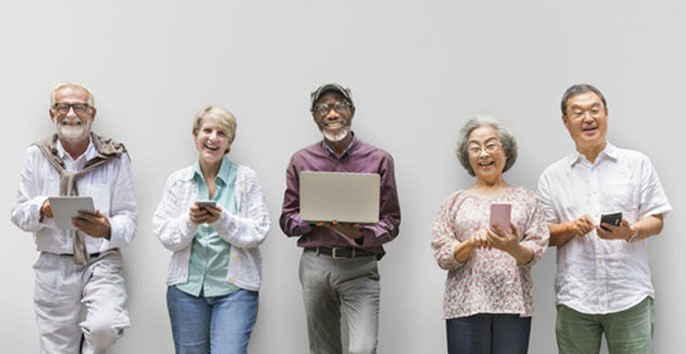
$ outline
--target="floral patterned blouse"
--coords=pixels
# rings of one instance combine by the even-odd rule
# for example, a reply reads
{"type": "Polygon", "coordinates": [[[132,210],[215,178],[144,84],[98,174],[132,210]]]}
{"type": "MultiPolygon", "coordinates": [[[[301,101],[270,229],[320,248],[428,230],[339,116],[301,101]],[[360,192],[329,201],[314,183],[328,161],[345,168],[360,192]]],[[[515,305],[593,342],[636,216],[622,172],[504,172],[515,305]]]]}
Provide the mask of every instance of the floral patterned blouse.
{"type": "Polygon", "coordinates": [[[531,276],[531,266],[541,259],[549,241],[549,232],[535,193],[522,187],[510,187],[502,194],[493,198],[482,197],[468,190],[460,190],[449,196],[442,206],[434,223],[432,233],[432,246],[435,259],[441,268],[448,270],[445,286],[444,303],[444,318],[448,319],[469,316],[480,313],[503,314],[518,314],[524,318],[533,315],[533,282],[531,276]],[[511,220],[518,230],[521,244],[530,248],[534,251],[533,259],[527,265],[518,265],[515,258],[503,251],[495,249],[476,249],[465,263],[460,263],[454,258],[453,251],[456,245],[467,240],[477,231],[489,227],[490,204],[494,202],[508,202],[512,204],[511,220]]]}

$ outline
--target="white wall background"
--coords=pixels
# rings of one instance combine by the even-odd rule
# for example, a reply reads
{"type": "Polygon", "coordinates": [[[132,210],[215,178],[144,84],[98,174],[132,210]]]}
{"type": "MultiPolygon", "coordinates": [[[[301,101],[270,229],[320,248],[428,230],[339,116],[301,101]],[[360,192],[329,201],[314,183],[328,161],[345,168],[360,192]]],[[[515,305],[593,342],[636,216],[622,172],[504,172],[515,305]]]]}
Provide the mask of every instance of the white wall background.
{"type": "MultiPolygon", "coordinates": [[[[274,226],[264,246],[264,284],[260,296],[260,313],[250,346],[251,353],[306,353],[307,341],[297,270],[300,249],[277,228],[286,166],[292,152],[320,138],[307,110],[309,92],[325,80],[340,80],[352,88],[358,110],[353,125],[358,136],[393,153],[403,215],[400,237],[387,246],[388,254],[381,263],[382,293],[379,353],[445,353],[445,330],[440,311],[445,273],[434,263],[429,247],[431,222],[446,195],[473,182],[451,153],[460,124],[473,113],[489,113],[501,118],[513,131],[520,144],[520,159],[506,177],[509,182],[535,189],[538,174],[548,165],[574,148],[559,118],[559,99],[567,86],[581,81],[596,84],[606,95],[610,110],[609,140],[617,145],[643,151],[653,160],[674,208],[661,235],[650,240],[653,280],[657,293],[656,353],[682,353],[686,266],[683,211],[686,197],[682,116],[686,109],[686,22],[682,21],[686,4],[678,1],[392,1],[193,1],[7,1],[0,4],[0,114],[4,122],[0,139],[4,170],[0,187],[1,242],[0,253],[0,340],[4,353],[36,353],[38,346],[32,305],[33,277],[31,266],[37,257],[31,237],[8,222],[26,146],[52,132],[48,116],[50,88],[59,81],[80,81],[93,89],[98,109],[94,130],[124,141],[130,150],[140,211],[137,239],[124,253],[132,326],[111,353],[172,353],[172,342],[164,295],[167,263],[170,255],[151,233],[151,217],[169,173],[195,160],[190,130],[193,113],[209,104],[223,105],[237,114],[239,127],[231,158],[256,170],[261,178],[274,226]]],[[[553,276],[556,268],[553,248],[535,268],[536,305],[530,353],[555,353],[553,276]]]]}

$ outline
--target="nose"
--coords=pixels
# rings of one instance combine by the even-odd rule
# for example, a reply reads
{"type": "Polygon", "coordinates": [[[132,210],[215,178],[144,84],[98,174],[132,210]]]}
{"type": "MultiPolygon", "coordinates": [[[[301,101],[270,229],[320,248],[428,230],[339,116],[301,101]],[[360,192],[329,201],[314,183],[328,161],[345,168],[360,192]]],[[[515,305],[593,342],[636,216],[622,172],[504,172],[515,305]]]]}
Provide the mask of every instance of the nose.
{"type": "Polygon", "coordinates": [[[69,117],[76,117],[77,115],[75,111],[74,112],[74,107],[72,106],[70,106],[66,116],[69,117]]]}
{"type": "Polygon", "coordinates": [[[341,116],[340,115],[333,107],[330,107],[324,118],[327,120],[331,120],[336,119],[341,116]]]}

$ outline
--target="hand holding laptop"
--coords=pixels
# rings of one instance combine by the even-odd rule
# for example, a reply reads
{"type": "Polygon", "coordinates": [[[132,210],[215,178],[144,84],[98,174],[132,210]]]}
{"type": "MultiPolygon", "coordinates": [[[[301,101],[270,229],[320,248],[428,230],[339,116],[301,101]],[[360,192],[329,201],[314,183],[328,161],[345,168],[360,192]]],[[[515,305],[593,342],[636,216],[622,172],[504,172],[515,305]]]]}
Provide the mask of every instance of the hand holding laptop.
{"type": "Polygon", "coordinates": [[[317,222],[315,226],[329,228],[330,230],[335,231],[344,236],[353,239],[359,239],[363,237],[363,234],[360,228],[360,223],[340,223],[334,220],[330,222],[317,222]]]}

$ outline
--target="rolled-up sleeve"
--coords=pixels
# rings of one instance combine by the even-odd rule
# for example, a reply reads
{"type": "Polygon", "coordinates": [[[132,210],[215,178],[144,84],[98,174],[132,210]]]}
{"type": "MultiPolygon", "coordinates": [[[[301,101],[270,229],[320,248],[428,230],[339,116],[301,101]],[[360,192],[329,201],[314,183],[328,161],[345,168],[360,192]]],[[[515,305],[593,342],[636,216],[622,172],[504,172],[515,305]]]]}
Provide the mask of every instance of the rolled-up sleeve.
{"type": "Polygon", "coordinates": [[[401,216],[394,172],[394,161],[390,155],[386,154],[382,160],[380,166],[380,197],[379,222],[371,225],[363,225],[361,229],[364,235],[362,247],[371,247],[378,246],[391,241],[398,235],[401,216]]]}
{"type": "Polygon", "coordinates": [[[453,270],[459,268],[462,264],[457,261],[454,256],[454,250],[456,246],[460,244],[457,232],[454,224],[455,216],[455,210],[454,206],[459,194],[455,193],[446,199],[441,206],[438,214],[433,223],[432,232],[432,238],[431,245],[434,257],[440,268],[447,270],[453,270]]]}
{"type": "Polygon", "coordinates": [[[109,246],[119,248],[128,246],[135,236],[137,223],[137,205],[136,205],[132,174],[129,159],[127,155],[121,155],[118,159],[118,165],[115,171],[116,176],[114,184],[112,188],[112,196],[109,219],[111,227],[111,236],[109,242],[109,246]]]}
{"type": "Polygon", "coordinates": [[[279,221],[280,227],[284,233],[286,235],[290,237],[303,235],[311,231],[312,227],[307,223],[301,220],[300,216],[299,201],[299,175],[293,159],[292,157],[286,172],[286,189],[284,193],[284,199],[282,207],[282,212],[279,221]]]}
{"type": "Polygon", "coordinates": [[[521,244],[533,250],[533,257],[530,262],[523,266],[531,266],[537,263],[543,257],[544,253],[548,246],[549,242],[549,229],[548,229],[543,210],[540,205],[541,204],[534,193],[531,192],[531,199],[527,202],[528,218],[525,230],[520,230],[521,236],[521,244]]]}

